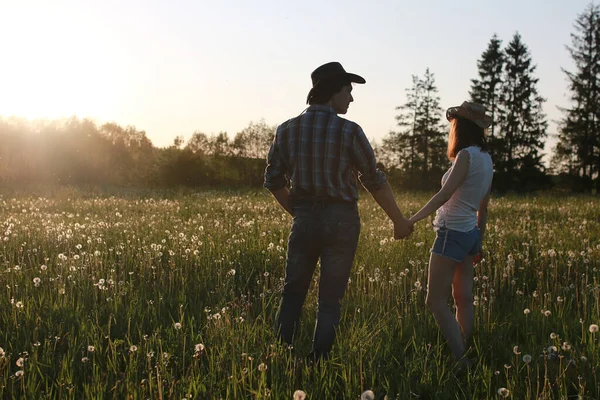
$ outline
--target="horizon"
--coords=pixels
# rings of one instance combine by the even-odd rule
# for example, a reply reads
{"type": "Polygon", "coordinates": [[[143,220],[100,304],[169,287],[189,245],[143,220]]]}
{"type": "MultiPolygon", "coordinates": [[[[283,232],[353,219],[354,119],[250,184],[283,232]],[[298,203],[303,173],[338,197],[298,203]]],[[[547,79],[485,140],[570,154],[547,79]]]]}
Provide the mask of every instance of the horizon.
{"type": "Polygon", "coordinates": [[[36,0],[9,4],[4,13],[0,33],[13,39],[5,44],[5,51],[15,62],[6,65],[0,79],[4,94],[0,102],[0,115],[31,119],[58,120],[74,116],[91,120],[99,125],[110,122],[143,130],[156,147],[167,147],[180,135],[187,141],[195,131],[213,134],[224,131],[232,138],[251,122],[263,120],[269,125],[276,125],[300,113],[310,86],[310,74],[317,66],[333,60],[340,61],[346,70],[366,77],[366,85],[355,85],[355,100],[345,117],[361,125],[370,139],[378,144],[395,126],[396,107],[404,103],[412,75],[422,76],[428,66],[435,77],[442,110],[469,99],[470,80],[477,77],[477,61],[495,32],[505,45],[519,32],[537,68],[534,76],[539,78],[538,91],[547,101],[543,107],[549,124],[547,145],[556,131],[556,121],[563,116],[557,108],[569,106],[566,77],[560,68],[572,70],[573,65],[565,46],[569,45],[574,21],[592,1],[531,1],[526,4],[517,1],[477,3],[465,0],[449,3],[438,0],[422,4],[402,4],[389,0],[367,5],[357,1],[320,3],[313,1],[299,5],[281,4],[271,0],[248,4],[240,0],[228,4],[184,1],[167,4],[159,1],[119,3],[83,4],[68,0],[49,4],[36,0]]]}

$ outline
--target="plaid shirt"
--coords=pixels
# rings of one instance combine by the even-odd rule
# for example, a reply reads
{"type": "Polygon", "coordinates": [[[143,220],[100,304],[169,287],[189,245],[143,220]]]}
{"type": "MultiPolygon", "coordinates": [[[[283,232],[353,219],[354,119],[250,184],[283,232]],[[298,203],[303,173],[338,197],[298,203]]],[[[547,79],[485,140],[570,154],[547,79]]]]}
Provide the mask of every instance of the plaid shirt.
{"type": "Polygon", "coordinates": [[[264,180],[264,187],[271,190],[283,188],[291,181],[291,197],[330,198],[347,201],[354,201],[358,200],[357,175],[364,187],[370,192],[377,190],[386,182],[385,174],[377,169],[374,151],[359,124],[340,118],[332,107],[321,105],[312,105],[304,113],[281,124],[277,129],[275,138],[268,154],[264,180]]]}

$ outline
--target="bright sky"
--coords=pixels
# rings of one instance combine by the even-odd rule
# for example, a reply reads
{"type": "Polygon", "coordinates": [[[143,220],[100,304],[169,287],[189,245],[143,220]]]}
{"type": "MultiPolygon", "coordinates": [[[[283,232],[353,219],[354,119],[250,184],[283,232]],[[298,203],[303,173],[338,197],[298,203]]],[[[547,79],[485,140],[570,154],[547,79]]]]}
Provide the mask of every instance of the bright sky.
{"type": "MultiPolygon", "coordinates": [[[[569,105],[565,92],[567,84],[560,67],[573,68],[566,49],[576,16],[585,10],[589,0],[402,0],[305,0],[299,1],[277,0],[108,0],[98,1],[74,0],[0,0],[0,51],[0,115],[33,118],[89,117],[99,123],[112,121],[145,130],[155,146],[168,146],[178,134],[187,140],[195,130],[207,133],[228,132],[231,138],[251,121],[263,119],[269,124],[277,124],[303,111],[310,84],[310,72],[322,63],[339,60],[347,70],[365,76],[367,84],[354,87],[354,101],[346,117],[359,123],[370,138],[378,141],[395,127],[395,107],[405,102],[405,93],[413,74],[422,75],[428,66],[435,75],[443,109],[467,100],[471,78],[477,77],[476,62],[495,32],[507,44],[518,30],[538,67],[539,93],[548,100],[544,108],[550,121],[562,117],[556,107],[569,105]]],[[[555,124],[551,123],[550,131],[555,132],[555,124]]]]}

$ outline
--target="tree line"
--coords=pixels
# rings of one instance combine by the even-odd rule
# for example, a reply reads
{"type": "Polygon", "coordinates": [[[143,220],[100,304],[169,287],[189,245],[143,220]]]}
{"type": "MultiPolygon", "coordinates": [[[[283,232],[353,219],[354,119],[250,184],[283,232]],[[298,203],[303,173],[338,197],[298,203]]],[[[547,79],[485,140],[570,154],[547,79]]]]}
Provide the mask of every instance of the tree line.
{"type": "MultiPolygon", "coordinates": [[[[497,35],[493,35],[477,62],[477,76],[472,79],[469,92],[471,100],[485,105],[494,121],[488,131],[488,142],[495,167],[494,188],[499,191],[544,189],[556,186],[571,191],[600,192],[600,7],[591,2],[575,21],[570,43],[565,47],[574,64],[573,70],[563,69],[568,83],[569,106],[560,109],[562,115],[548,167],[542,161],[545,141],[550,137],[547,118],[543,110],[546,100],[537,89],[536,67],[529,50],[520,34],[516,32],[505,46],[497,35]]],[[[98,126],[90,120],[73,118],[68,120],[27,122],[16,118],[0,118],[0,181],[7,183],[49,183],[166,186],[229,186],[233,185],[260,186],[265,165],[265,158],[276,129],[264,121],[252,122],[232,138],[225,132],[210,135],[196,131],[187,142],[181,137],[176,137],[172,145],[165,148],[155,148],[144,132],[134,127],[109,123],[98,126]]],[[[422,76],[412,75],[412,85],[406,89],[406,102],[397,107],[396,128],[374,146],[379,164],[394,185],[405,188],[433,189],[439,186],[440,177],[450,164],[446,157],[448,123],[444,118],[434,74],[428,67],[422,76]]]]}

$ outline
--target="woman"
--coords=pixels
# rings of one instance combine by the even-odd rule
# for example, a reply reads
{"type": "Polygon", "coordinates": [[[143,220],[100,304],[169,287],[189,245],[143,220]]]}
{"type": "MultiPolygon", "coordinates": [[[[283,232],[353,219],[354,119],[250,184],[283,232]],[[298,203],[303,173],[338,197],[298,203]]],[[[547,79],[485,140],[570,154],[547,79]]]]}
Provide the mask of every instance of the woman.
{"type": "Polygon", "coordinates": [[[410,219],[413,224],[437,211],[433,226],[438,235],[431,250],[429,266],[428,289],[426,302],[451,350],[460,368],[470,366],[470,361],[463,357],[473,330],[474,311],[473,300],[474,257],[480,254],[487,216],[487,208],[493,174],[493,167],[491,158],[487,151],[484,133],[491,123],[491,118],[485,114],[485,108],[481,105],[465,101],[461,106],[449,108],[446,113],[446,117],[451,123],[448,142],[447,154],[453,164],[443,177],[441,190],[432,197],[427,204],[410,219]],[[456,316],[453,315],[447,301],[451,288],[456,307],[456,316]]]}

